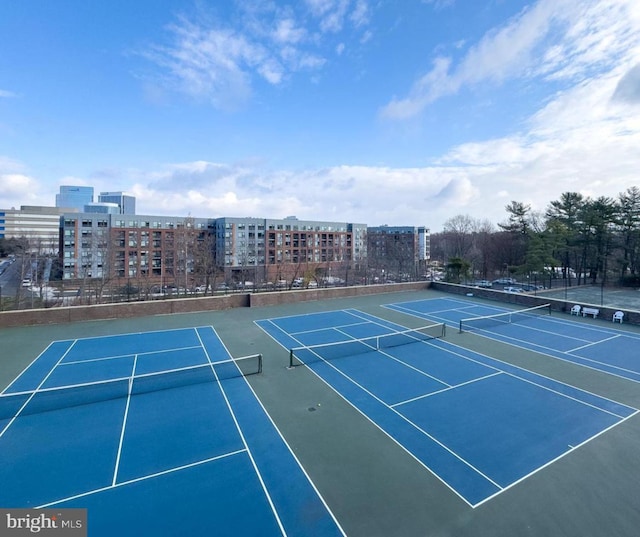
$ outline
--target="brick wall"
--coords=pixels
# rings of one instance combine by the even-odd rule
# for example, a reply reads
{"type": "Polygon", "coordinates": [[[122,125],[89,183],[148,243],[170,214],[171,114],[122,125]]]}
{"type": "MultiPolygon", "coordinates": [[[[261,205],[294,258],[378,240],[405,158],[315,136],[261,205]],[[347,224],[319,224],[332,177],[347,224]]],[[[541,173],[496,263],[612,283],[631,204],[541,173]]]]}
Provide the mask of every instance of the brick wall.
{"type": "Polygon", "coordinates": [[[428,288],[429,282],[410,283],[366,286],[324,288],[318,289],[257,293],[235,293],[222,296],[175,299],[123,303],[24,310],[0,312],[0,327],[9,327],[77,322],[91,320],[102,320],[118,318],[127,318],[156,315],[222,310],[240,307],[257,307],[270,305],[294,303],[352,296],[360,296],[397,291],[422,290],[428,288]]]}

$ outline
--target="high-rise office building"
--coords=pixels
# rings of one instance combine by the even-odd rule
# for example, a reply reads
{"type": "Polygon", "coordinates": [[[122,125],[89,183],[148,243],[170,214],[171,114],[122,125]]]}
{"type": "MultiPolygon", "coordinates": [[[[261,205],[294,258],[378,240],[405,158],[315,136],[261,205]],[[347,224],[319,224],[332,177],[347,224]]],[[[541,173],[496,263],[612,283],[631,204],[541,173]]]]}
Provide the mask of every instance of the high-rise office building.
{"type": "Polygon", "coordinates": [[[56,207],[70,209],[75,209],[80,212],[84,211],[84,206],[93,202],[94,191],[93,187],[82,186],[62,185],[60,188],[59,194],[56,194],[56,207]]]}
{"type": "Polygon", "coordinates": [[[125,192],[101,192],[98,197],[98,203],[116,203],[119,207],[119,214],[125,214],[132,215],[136,214],[135,207],[135,197],[124,193],[125,192]]]}
{"type": "Polygon", "coordinates": [[[110,214],[120,214],[120,209],[118,205],[114,203],[98,202],[86,205],[85,204],[84,212],[87,213],[110,214]]]}

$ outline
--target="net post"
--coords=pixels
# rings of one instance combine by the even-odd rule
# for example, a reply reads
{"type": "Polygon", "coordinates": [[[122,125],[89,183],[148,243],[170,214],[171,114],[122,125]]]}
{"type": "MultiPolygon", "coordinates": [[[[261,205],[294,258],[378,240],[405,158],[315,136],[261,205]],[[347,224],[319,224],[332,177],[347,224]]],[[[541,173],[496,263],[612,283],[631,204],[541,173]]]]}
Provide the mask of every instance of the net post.
{"type": "Polygon", "coordinates": [[[261,374],[263,369],[263,356],[260,352],[258,355],[258,374],[261,374]]]}
{"type": "Polygon", "coordinates": [[[294,352],[292,347],[289,352],[289,368],[294,368],[293,361],[294,352]]]}
{"type": "Polygon", "coordinates": [[[459,333],[463,333],[463,323],[462,318],[459,322],[459,333]]]}

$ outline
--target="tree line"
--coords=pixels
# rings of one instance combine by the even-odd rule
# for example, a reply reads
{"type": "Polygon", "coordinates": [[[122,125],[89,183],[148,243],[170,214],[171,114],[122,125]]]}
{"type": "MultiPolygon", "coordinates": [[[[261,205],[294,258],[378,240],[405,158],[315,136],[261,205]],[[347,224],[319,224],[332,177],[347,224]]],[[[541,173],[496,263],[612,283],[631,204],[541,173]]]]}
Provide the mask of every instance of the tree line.
{"type": "Polygon", "coordinates": [[[640,287],[640,189],[634,185],[614,198],[602,196],[594,198],[575,192],[565,192],[556,200],[552,201],[544,211],[533,211],[530,205],[515,200],[506,205],[507,219],[495,226],[490,221],[462,215],[454,216],[446,221],[442,232],[431,235],[432,259],[441,260],[447,268],[448,279],[456,281],[467,277],[489,279],[495,276],[533,276],[567,279],[569,284],[617,284],[640,287]]]}

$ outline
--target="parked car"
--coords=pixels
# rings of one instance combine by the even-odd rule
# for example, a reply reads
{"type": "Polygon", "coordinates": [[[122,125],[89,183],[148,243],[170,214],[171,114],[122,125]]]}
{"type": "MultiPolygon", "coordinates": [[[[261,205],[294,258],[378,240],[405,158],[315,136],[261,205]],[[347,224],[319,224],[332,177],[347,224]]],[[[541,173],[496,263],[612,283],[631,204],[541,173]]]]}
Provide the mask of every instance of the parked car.
{"type": "Polygon", "coordinates": [[[486,280],[479,280],[481,281],[476,281],[474,285],[478,287],[485,288],[491,288],[493,284],[490,281],[486,280]]]}
{"type": "Polygon", "coordinates": [[[524,291],[522,288],[518,287],[505,287],[503,292],[515,294],[520,293],[524,293],[524,291]]]}
{"type": "Polygon", "coordinates": [[[195,292],[204,292],[209,291],[211,290],[211,286],[199,285],[200,286],[196,286],[194,289],[195,292]]]}
{"type": "Polygon", "coordinates": [[[521,287],[526,291],[534,291],[543,290],[546,288],[542,285],[526,284],[521,284],[521,287]]]}
{"type": "Polygon", "coordinates": [[[494,284],[505,285],[512,285],[517,283],[516,279],[510,278],[500,278],[493,281],[494,284]]]}

